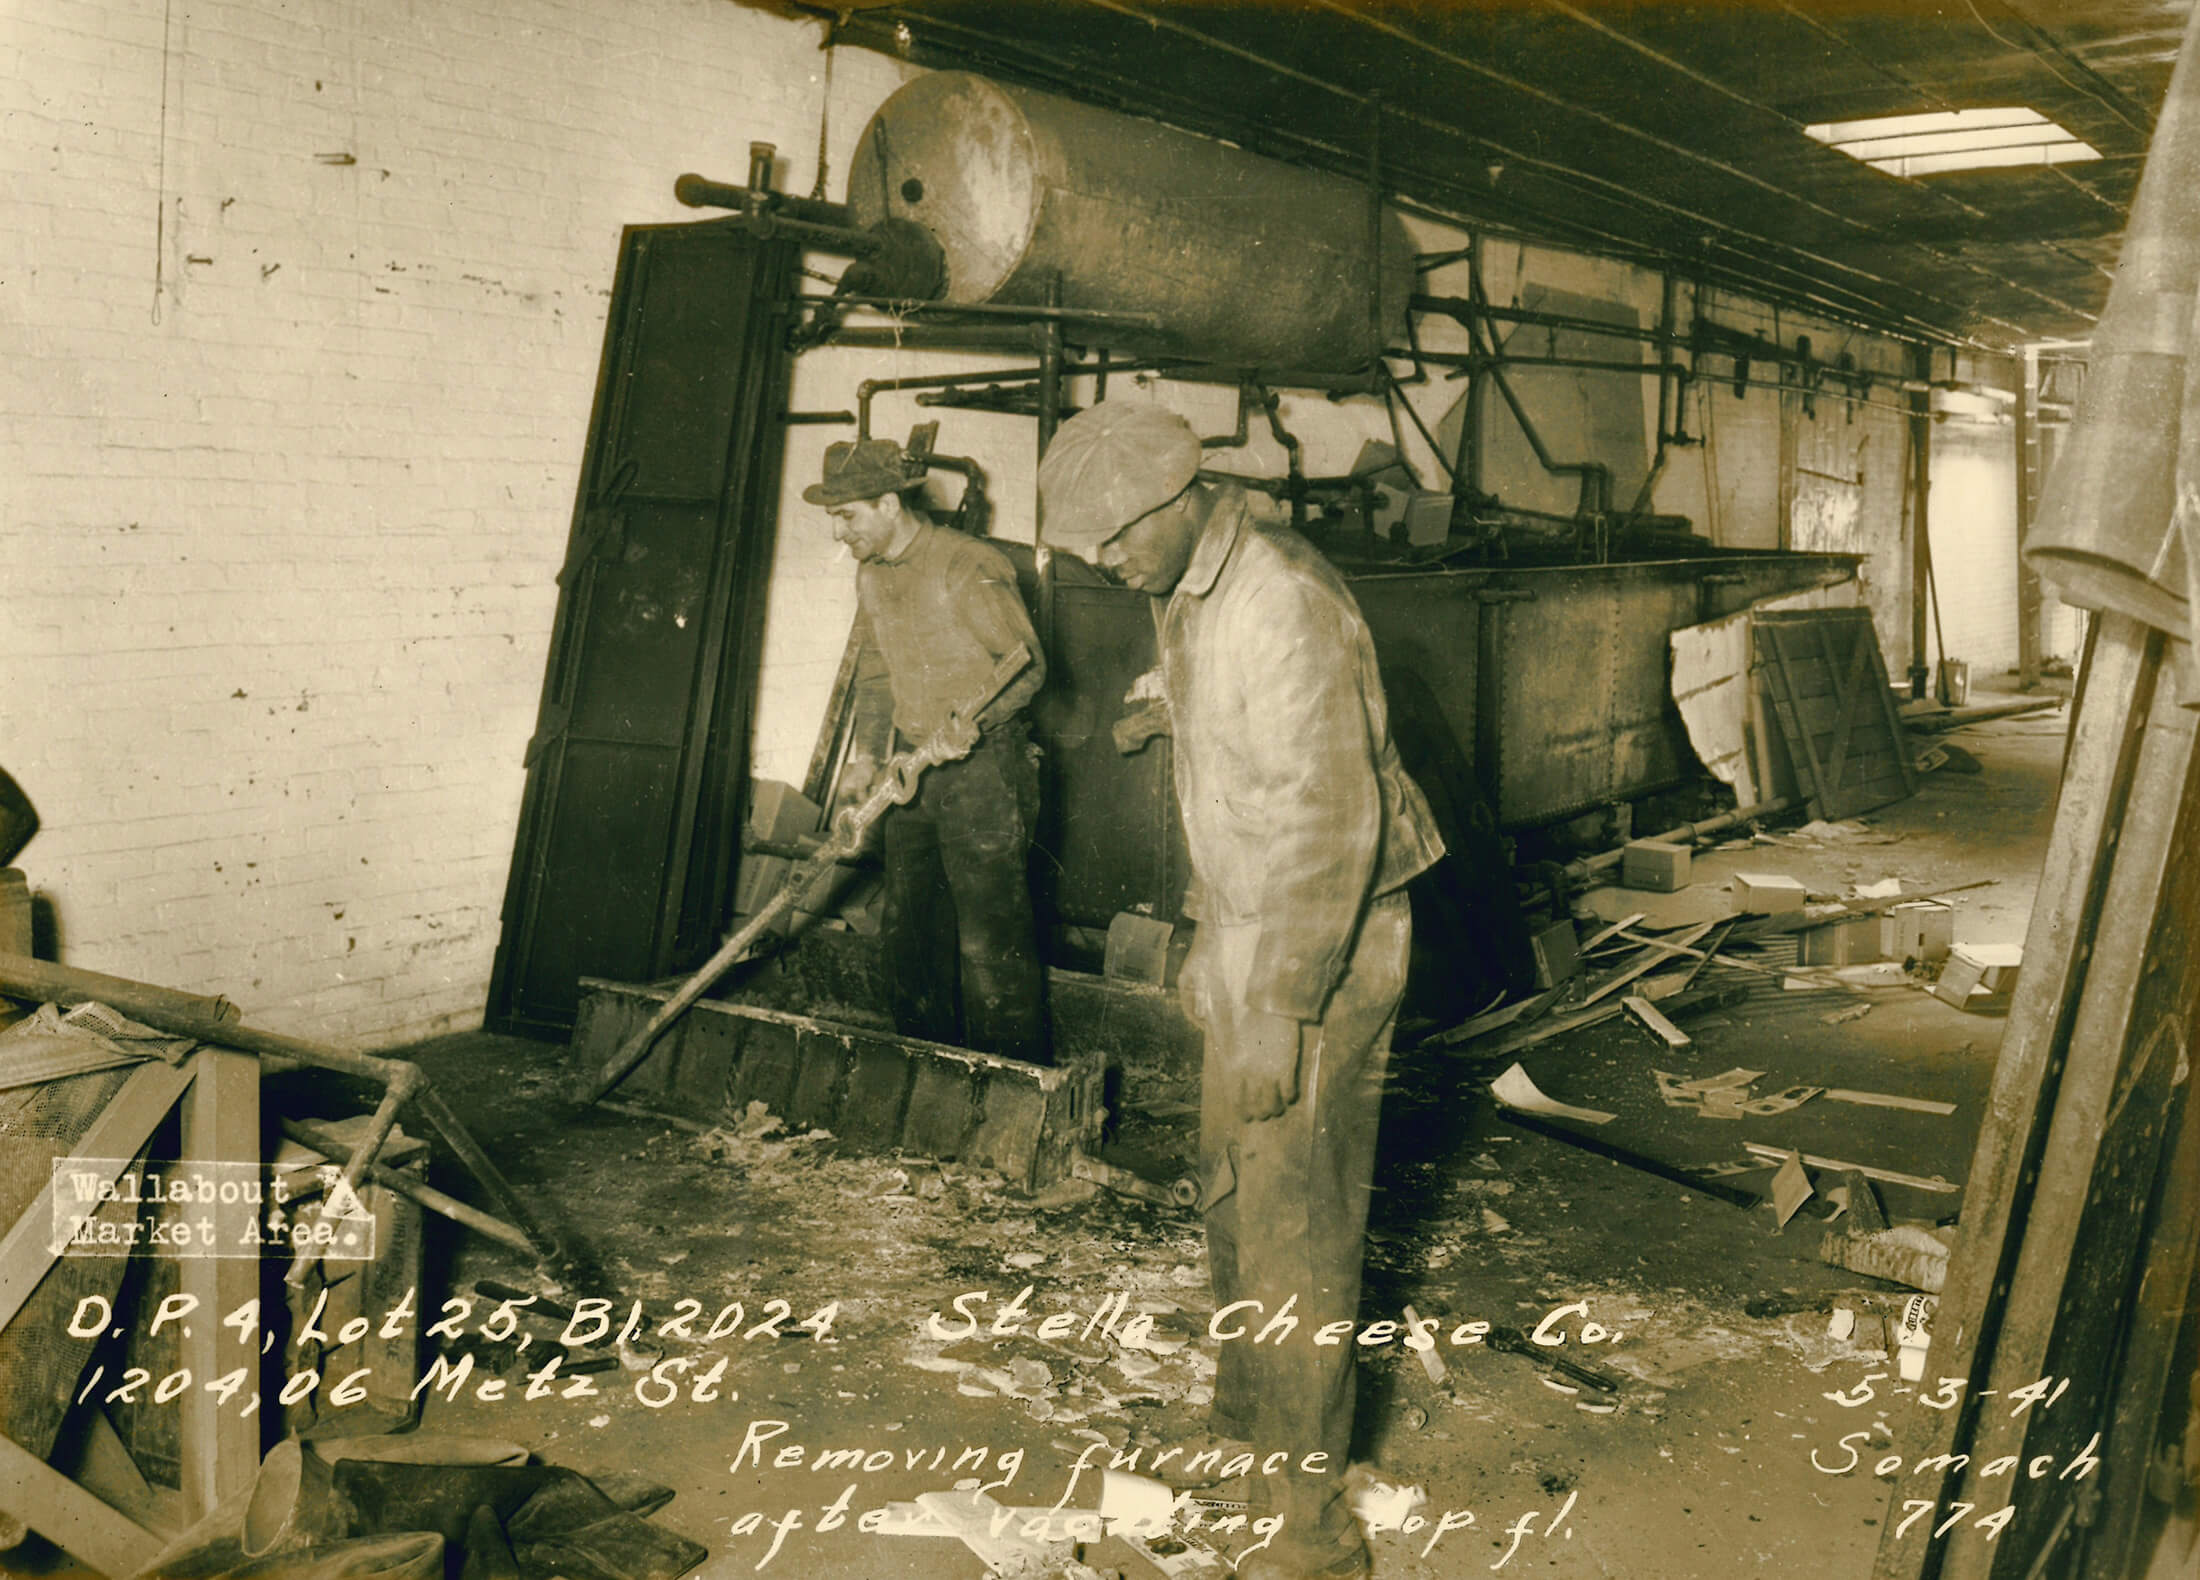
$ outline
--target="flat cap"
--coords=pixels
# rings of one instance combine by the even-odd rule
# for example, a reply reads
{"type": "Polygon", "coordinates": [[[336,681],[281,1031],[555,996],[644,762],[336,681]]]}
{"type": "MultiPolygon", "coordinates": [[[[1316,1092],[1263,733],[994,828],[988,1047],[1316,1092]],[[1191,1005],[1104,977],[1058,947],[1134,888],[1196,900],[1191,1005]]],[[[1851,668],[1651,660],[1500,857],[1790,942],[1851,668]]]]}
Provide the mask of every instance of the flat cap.
{"type": "Polygon", "coordinates": [[[901,447],[892,440],[870,439],[832,443],[824,456],[822,481],[805,488],[802,498],[814,505],[830,506],[879,497],[918,485],[923,479],[910,473],[901,447]]]}
{"type": "Polygon", "coordinates": [[[1061,424],[1038,470],[1041,505],[1040,537],[1049,547],[1084,556],[1133,522],[1172,500],[1195,479],[1202,456],[1201,441],[1181,416],[1145,401],[1112,401],[1096,405],[1061,424]]]}

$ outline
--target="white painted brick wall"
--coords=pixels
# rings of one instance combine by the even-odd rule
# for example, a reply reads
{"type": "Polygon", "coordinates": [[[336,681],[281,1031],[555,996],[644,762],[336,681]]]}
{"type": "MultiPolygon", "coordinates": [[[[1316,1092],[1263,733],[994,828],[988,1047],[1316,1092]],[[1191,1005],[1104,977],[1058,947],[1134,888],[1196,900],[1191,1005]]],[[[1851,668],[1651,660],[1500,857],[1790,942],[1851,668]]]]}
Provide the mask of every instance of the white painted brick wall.
{"type": "MultiPolygon", "coordinates": [[[[741,180],[752,138],[779,144],[783,187],[808,191],[823,95],[816,29],[721,0],[295,0],[28,0],[0,23],[0,759],[38,801],[47,826],[21,860],[56,909],[65,960],[233,998],[268,1026],[381,1044],[476,1024],[486,986],[621,225],[693,218],[669,194],[683,169],[741,180]]],[[[852,569],[799,493],[842,428],[799,427],[790,434],[755,738],[755,772],[792,780],[805,770],[853,607],[852,569]]],[[[875,411],[882,435],[940,415],[942,449],[986,466],[999,535],[1030,540],[1035,463],[1028,419],[919,409],[907,395],[883,395],[875,411]]],[[[985,365],[977,357],[823,350],[797,364],[797,409],[852,409],[861,378],[985,365]]],[[[1286,397],[1313,472],[1337,472],[1390,425],[1378,401],[1286,397]]],[[[1653,275],[1535,248],[1513,260],[1500,299],[1528,281],[1657,309],[1653,275]]],[[[905,75],[882,57],[842,50],[831,89],[832,197],[868,114],[905,75]]],[[[1727,425],[1715,461],[1728,539],[1778,454],[1727,425]]],[[[1134,388],[1119,378],[1113,396],[1164,399],[1209,433],[1233,426],[1232,393],[1211,387],[1134,388]]],[[[1699,517],[1714,485],[1701,450],[1670,463],[1658,503],[1699,517]]],[[[1430,384],[1410,396],[1432,426],[1461,386],[1430,384]]],[[[1281,451],[1259,434],[1231,463],[1280,472],[1281,451]]],[[[1722,299],[1720,317],[1751,324],[1749,305],[1722,299]]],[[[1427,481],[1442,475],[1410,436],[1427,481]]]]}
{"type": "MultiPolygon", "coordinates": [[[[233,998],[268,1026],[381,1044],[476,1023],[480,1011],[594,380],[620,226],[695,217],[669,196],[682,169],[740,179],[752,137],[780,144],[783,183],[807,191],[822,99],[817,29],[716,0],[420,0],[400,4],[29,0],[0,21],[0,760],[38,802],[46,827],[20,860],[54,906],[65,960],[233,998]]],[[[903,72],[877,57],[842,51],[832,91],[836,160],[903,72]]]]}

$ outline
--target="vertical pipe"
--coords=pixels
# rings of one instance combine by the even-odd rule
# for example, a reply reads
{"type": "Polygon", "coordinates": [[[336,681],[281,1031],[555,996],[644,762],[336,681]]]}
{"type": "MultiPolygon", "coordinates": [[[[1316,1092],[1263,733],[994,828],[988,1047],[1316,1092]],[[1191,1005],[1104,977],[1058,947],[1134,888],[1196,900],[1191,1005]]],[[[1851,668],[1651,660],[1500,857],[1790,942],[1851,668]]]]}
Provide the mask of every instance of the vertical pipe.
{"type": "Polygon", "coordinates": [[[1930,671],[1927,661],[1927,614],[1932,575],[1929,530],[1929,508],[1932,351],[1930,345],[1922,342],[1912,347],[1914,371],[1919,387],[1911,391],[1909,428],[1911,469],[1910,486],[1912,540],[1911,655],[1909,674],[1912,700],[1922,700],[1930,695],[1930,671]]]}
{"type": "Polygon", "coordinates": [[[2042,583],[2025,552],[2031,532],[2038,475],[2036,452],[2038,441],[2036,416],[2039,370],[2037,347],[2027,345],[2023,351],[2023,364],[2015,410],[2015,507],[2018,554],[2017,615],[2019,690],[2030,690],[2040,682],[2042,583]]]}
{"type": "MultiPolygon", "coordinates": [[[[1454,473],[1465,480],[1460,484],[1471,507],[1480,508],[1484,502],[1482,420],[1486,396],[1484,370],[1478,364],[1470,369],[1460,441],[1460,464],[1454,473]]],[[[1480,301],[1481,255],[1482,238],[1480,232],[1470,232],[1469,240],[1470,295],[1474,301],[1480,301]]],[[[1479,351],[1480,339],[1470,316],[1470,348],[1479,351]]]]}
{"type": "MultiPolygon", "coordinates": [[[[1062,336],[1060,318],[1049,316],[1038,327],[1040,366],[1038,385],[1037,460],[1043,460],[1058,428],[1062,385],[1062,336]]],[[[1051,663],[1055,657],[1054,639],[1055,567],[1052,554],[1041,549],[1037,557],[1037,588],[1036,633],[1043,653],[1051,663]]],[[[1046,294],[1049,307],[1060,306],[1061,288],[1059,275],[1051,279],[1046,294]]]]}
{"type": "Polygon", "coordinates": [[[1387,340],[1382,298],[1383,225],[1382,152],[1382,102],[1379,94],[1371,94],[1368,99],[1370,119],[1368,167],[1368,309],[1371,362],[1382,366],[1382,352],[1387,340]]]}

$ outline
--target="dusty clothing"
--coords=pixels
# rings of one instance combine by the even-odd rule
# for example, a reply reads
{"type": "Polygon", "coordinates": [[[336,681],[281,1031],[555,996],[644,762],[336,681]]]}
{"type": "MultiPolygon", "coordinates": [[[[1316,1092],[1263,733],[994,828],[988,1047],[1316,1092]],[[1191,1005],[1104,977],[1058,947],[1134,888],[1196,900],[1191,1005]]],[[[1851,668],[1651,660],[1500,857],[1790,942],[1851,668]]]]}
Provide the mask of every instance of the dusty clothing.
{"type": "Polygon", "coordinates": [[[1353,1349],[1310,1342],[1323,1323],[1356,1319],[1383,1076],[1410,948],[1411,910],[1402,887],[1444,851],[1425,799],[1398,764],[1370,635],[1343,581],[1310,545],[1227,488],[1216,502],[1162,621],[1163,674],[1175,745],[1176,786],[1196,879],[1186,907],[1200,922],[1185,971],[1187,1006],[1206,1034],[1201,1151],[1203,1202],[1217,1305],[1258,1300],[1245,1337],[1223,1343],[1215,1407],[1217,1428],[1250,1439],[1261,1456],[1288,1449],[1291,1473],[1261,1478],[1258,1496],[1285,1519],[1270,1554],[1315,1571],[1365,1552],[1342,1487],[1354,1406],[1353,1349]],[[1232,1080],[1267,1015],[1299,1022],[1298,1100],[1273,1119],[1249,1122],[1236,1110],[1232,1080]],[[1250,1334],[1288,1305],[1300,1326],[1285,1343],[1252,1344],[1250,1334]],[[1296,1469],[1317,1448],[1330,1456],[1325,1474],[1296,1469]]]}
{"type": "Polygon", "coordinates": [[[1360,1540],[1342,1486],[1354,1420],[1355,1356],[1351,1345],[1315,1346],[1311,1337],[1326,1323],[1357,1319],[1381,1094],[1396,1008],[1404,989],[1411,935],[1410,901],[1398,892],[1372,901],[1357,930],[1346,968],[1319,1021],[1301,1026],[1299,1100],[1275,1119],[1248,1123],[1233,1110],[1216,1066],[1228,1058],[1242,1026],[1259,929],[1254,924],[1200,925],[1184,974],[1210,983],[1208,1002],[1190,1007],[1207,1035],[1207,1073],[1202,1090],[1201,1173],[1211,1275],[1218,1309],[1243,1300],[1260,1302],[1230,1319],[1245,1332],[1220,1346],[1214,1425],[1264,1455],[1289,1448],[1293,1468],[1316,1449],[1329,1455],[1325,1474],[1256,1477],[1268,1511],[1285,1517],[1272,1551],[1318,1569],[1360,1540]],[[1282,1342],[1252,1342],[1264,1323],[1287,1309],[1299,1324],[1282,1342]]]}
{"type": "Polygon", "coordinates": [[[891,813],[884,826],[885,888],[881,926],[882,958],[890,1011],[901,1033],[1039,1063],[1051,1063],[1027,862],[1039,798],[1037,770],[1021,719],[988,730],[968,758],[927,769],[914,802],[891,813]]]}
{"type": "Polygon", "coordinates": [[[896,730],[912,746],[930,737],[957,707],[982,689],[1001,655],[1022,643],[1033,662],[979,718],[986,732],[967,759],[927,769],[914,802],[890,811],[881,830],[886,874],[880,941],[891,1012],[902,1033],[1042,1063],[1050,1059],[1043,1000],[1043,972],[1029,887],[1028,854],[1037,814],[1038,784],[1022,710],[1044,681],[1044,659],[1007,558],[991,544],[925,522],[900,557],[861,565],[857,586],[868,652],[857,679],[861,685],[884,667],[896,730]]]}
{"type": "Polygon", "coordinates": [[[988,727],[1019,714],[1044,683],[1045,661],[1018,590],[1012,566],[998,547],[925,521],[899,558],[863,563],[857,575],[858,601],[873,647],[883,661],[893,698],[894,725],[911,744],[921,743],[941,726],[955,707],[982,688],[999,658],[1020,643],[1033,653],[1032,663],[982,715],[980,723],[988,727]]]}
{"type": "Polygon", "coordinates": [[[1316,1019],[1341,974],[1365,900],[1395,891],[1442,856],[1444,848],[1426,801],[1398,762],[1370,633],[1340,576],[1308,543],[1232,488],[1223,491],[1167,607],[1162,633],[1164,683],[1175,738],[1175,785],[1195,874],[1185,911],[1203,923],[1258,923],[1259,937],[1245,989],[1251,1006],[1304,1021],[1316,1019]]]}

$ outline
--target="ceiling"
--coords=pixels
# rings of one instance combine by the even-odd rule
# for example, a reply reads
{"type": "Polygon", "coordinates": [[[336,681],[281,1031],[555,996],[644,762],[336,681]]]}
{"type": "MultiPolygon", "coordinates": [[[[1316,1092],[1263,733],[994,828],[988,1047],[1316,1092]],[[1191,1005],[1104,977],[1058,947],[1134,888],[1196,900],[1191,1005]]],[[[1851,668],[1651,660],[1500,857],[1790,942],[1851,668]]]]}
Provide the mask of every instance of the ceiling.
{"type": "Polygon", "coordinates": [[[1458,219],[1670,268],[1684,275],[1908,335],[1997,346],[2087,335],[2106,297],[2121,231],[2191,0],[1721,0],[1692,6],[1596,0],[923,0],[859,4],[842,15],[841,40],[937,67],[966,69],[1155,117],[1287,159],[1379,179],[1400,200],[1458,219]],[[2003,104],[2037,108],[2101,151],[2099,161],[1899,178],[1869,168],[1806,137],[1806,124],[2003,104]]]}

